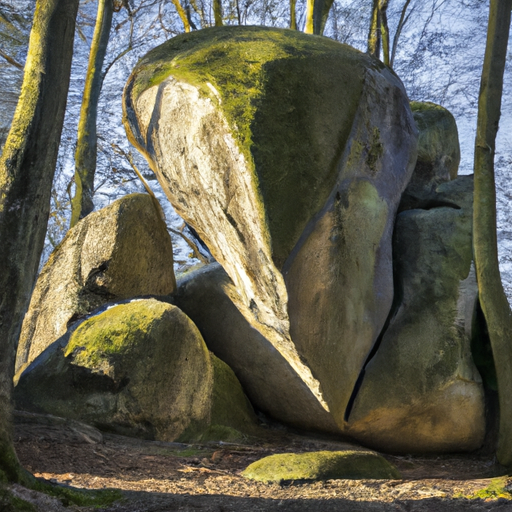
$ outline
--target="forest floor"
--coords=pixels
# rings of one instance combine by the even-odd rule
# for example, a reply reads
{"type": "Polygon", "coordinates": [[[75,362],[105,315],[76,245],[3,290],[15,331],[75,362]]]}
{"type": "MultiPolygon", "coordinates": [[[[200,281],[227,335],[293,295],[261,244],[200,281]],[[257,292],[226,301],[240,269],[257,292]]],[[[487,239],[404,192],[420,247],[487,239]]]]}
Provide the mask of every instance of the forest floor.
{"type": "MultiPolygon", "coordinates": [[[[112,488],[122,491],[123,499],[99,510],[111,512],[165,512],[169,511],[240,512],[272,511],[289,512],[430,511],[478,511],[489,510],[512,511],[512,480],[490,455],[400,456],[385,456],[402,474],[402,480],[342,480],[284,485],[261,483],[247,480],[239,474],[253,461],[274,453],[348,449],[348,445],[332,439],[305,436],[282,429],[269,430],[265,440],[251,440],[244,444],[217,443],[201,445],[190,445],[141,440],[110,434],[101,434],[90,427],[82,428],[80,424],[43,422],[26,415],[17,421],[15,439],[18,456],[23,465],[37,477],[77,488],[99,489],[112,488]]],[[[25,499],[33,499],[43,512],[73,510],[85,512],[96,510],[91,507],[64,507],[58,499],[41,505],[36,495],[15,486],[14,491],[25,499]]]]}

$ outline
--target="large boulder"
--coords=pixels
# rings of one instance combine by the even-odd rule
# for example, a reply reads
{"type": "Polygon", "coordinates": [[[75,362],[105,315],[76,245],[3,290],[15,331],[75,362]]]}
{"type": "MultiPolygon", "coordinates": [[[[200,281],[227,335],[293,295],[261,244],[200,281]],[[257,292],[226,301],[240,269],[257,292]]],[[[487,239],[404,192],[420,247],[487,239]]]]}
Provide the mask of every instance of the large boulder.
{"type": "Polygon", "coordinates": [[[117,305],[86,320],[48,348],[23,372],[15,389],[14,397],[18,408],[39,413],[45,413],[86,422],[99,428],[123,434],[166,441],[181,441],[219,439],[230,440],[255,430],[255,415],[235,376],[227,365],[209,353],[199,332],[190,319],[175,306],[151,298],[117,305]]]}
{"type": "Polygon", "coordinates": [[[472,256],[472,203],[473,181],[470,175],[437,186],[437,199],[454,207],[443,206],[427,210],[415,209],[402,212],[397,217],[394,247],[397,285],[396,305],[377,351],[364,370],[364,376],[348,419],[350,434],[366,445],[385,451],[408,453],[417,452],[472,451],[482,445],[485,432],[485,408],[482,381],[472,359],[471,350],[478,291],[472,256]]]}
{"type": "Polygon", "coordinates": [[[291,31],[258,27],[218,27],[179,36],[148,53],[133,71],[124,92],[124,120],[128,135],[149,161],[177,212],[195,229],[232,280],[237,293],[231,299],[247,320],[282,356],[341,428],[345,428],[345,412],[362,367],[386,320],[393,298],[391,238],[397,205],[413,169],[416,157],[417,132],[402,83],[390,69],[364,54],[332,40],[291,31]]]}
{"type": "Polygon", "coordinates": [[[172,301],[191,318],[200,331],[208,348],[234,371],[253,405],[271,417],[287,424],[304,429],[339,433],[340,431],[332,417],[321,405],[310,390],[286,360],[260,332],[252,327],[245,317],[234,304],[232,298],[238,295],[235,287],[228,275],[217,262],[185,274],[178,278],[178,287],[172,301]]]}
{"type": "Polygon", "coordinates": [[[38,278],[22,328],[17,355],[16,370],[22,369],[47,347],[66,332],[71,324],[105,303],[145,295],[165,295],[173,292],[176,286],[173,268],[172,242],[160,214],[150,196],[146,194],[134,194],[123,197],[99,211],[89,215],[68,232],[64,240],[53,252],[38,278]]]}

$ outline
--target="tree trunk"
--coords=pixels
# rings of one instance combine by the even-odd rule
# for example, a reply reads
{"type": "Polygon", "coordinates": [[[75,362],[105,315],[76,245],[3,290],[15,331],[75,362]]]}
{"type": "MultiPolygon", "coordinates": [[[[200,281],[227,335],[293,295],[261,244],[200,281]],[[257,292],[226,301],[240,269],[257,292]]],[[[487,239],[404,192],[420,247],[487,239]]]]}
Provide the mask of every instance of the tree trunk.
{"type": "Polygon", "coordinates": [[[75,194],[71,203],[72,209],[70,227],[75,226],[78,221],[93,211],[94,181],[97,157],[97,110],[102,84],[102,70],[111,28],[113,11],[113,0],[98,0],[98,8],[94,34],[91,46],[78,128],[77,146],[75,156],[75,194]]]}
{"type": "Polygon", "coordinates": [[[320,35],[322,35],[324,30],[330,9],[333,3],[333,0],[308,0],[307,4],[305,33],[320,35]]]}
{"type": "Polygon", "coordinates": [[[205,18],[204,4],[205,3],[201,2],[201,8],[198,7],[197,2],[196,0],[190,0],[190,3],[194,11],[199,15],[201,23],[201,28],[205,28],[207,25],[205,21],[206,17],[205,18]]]}
{"type": "Polygon", "coordinates": [[[296,15],[296,0],[290,0],[290,26],[289,28],[293,30],[297,30],[296,15]]]}
{"type": "Polygon", "coordinates": [[[508,467],[512,467],[512,314],[501,281],[498,262],[496,227],[496,201],[494,177],[494,165],[495,143],[500,114],[504,67],[506,60],[511,14],[512,0],[491,0],[486,48],[479,95],[477,130],[475,146],[474,176],[475,182],[474,197],[473,232],[474,252],[480,302],[487,324],[497,374],[500,414],[497,454],[499,462],[508,467]]]}
{"type": "Polygon", "coordinates": [[[306,18],[304,32],[309,34],[313,34],[314,32],[314,8],[315,0],[307,0],[306,11],[306,18]]]}
{"type": "Polygon", "coordinates": [[[393,67],[397,49],[399,37],[400,37],[402,30],[410,15],[406,15],[411,0],[406,0],[402,8],[399,20],[396,31],[394,36],[393,41],[392,49],[390,59],[390,67],[393,67]]]}
{"type": "Polygon", "coordinates": [[[70,73],[75,25],[79,0],[37,0],[21,94],[0,162],[0,411],[0,479],[22,482],[27,480],[27,475],[18,463],[12,441],[12,408],[11,399],[14,358],[22,321],[29,302],[43,247],[49,211],[51,189],[64,117],[70,73]]]}
{"type": "Polygon", "coordinates": [[[191,30],[189,19],[179,0],[171,0],[174,5],[179,16],[184,26],[184,29],[186,33],[190,32],[191,30]]]}
{"type": "Polygon", "coordinates": [[[388,24],[387,17],[387,12],[389,0],[379,0],[379,10],[381,33],[382,43],[383,57],[383,61],[386,65],[390,66],[390,40],[388,24]]]}
{"type": "Polygon", "coordinates": [[[372,11],[368,36],[368,53],[378,59],[380,56],[380,48],[381,40],[380,25],[379,4],[379,0],[373,0],[372,11]]]}
{"type": "Polygon", "coordinates": [[[223,26],[222,5],[222,4],[221,0],[213,0],[213,8],[214,14],[215,26],[223,26]]]}

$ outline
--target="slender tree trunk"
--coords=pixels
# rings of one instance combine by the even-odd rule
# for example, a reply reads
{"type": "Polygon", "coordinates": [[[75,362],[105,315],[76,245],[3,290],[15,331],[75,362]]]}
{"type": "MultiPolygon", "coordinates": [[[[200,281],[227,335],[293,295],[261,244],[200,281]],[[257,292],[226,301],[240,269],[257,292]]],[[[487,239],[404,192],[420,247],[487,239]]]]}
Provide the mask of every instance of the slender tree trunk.
{"type": "Polygon", "coordinates": [[[315,2],[314,23],[314,33],[318,35],[322,35],[324,31],[328,16],[334,0],[318,0],[315,2]]]}
{"type": "Polygon", "coordinates": [[[98,0],[98,9],[94,33],[89,56],[89,60],[78,128],[77,146],[75,154],[75,194],[71,203],[72,209],[70,227],[75,226],[78,221],[93,211],[94,180],[97,160],[97,112],[99,99],[102,86],[102,70],[111,29],[113,12],[113,0],[98,0]]]}
{"type": "Polygon", "coordinates": [[[240,25],[242,24],[241,13],[239,2],[239,0],[235,0],[236,5],[237,17],[238,21],[238,25],[240,25]]]}
{"type": "Polygon", "coordinates": [[[368,36],[368,53],[378,59],[380,55],[381,34],[380,29],[381,25],[380,21],[379,8],[379,0],[373,0],[372,11],[368,36]]]}
{"type": "Polygon", "coordinates": [[[333,0],[308,0],[307,4],[305,33],[320,35],[322,35],[324,30],[330,9],[333,3],[333,0]]]}
{"type": "Polygon", "coordinates": [[[399,38],[401,34],[403,27],[407,21],[408,15],[406,19],[406,14],[411,0],[406,0],[401,11],[401,13],[395,34],[393,39],[393,43],[392,48],[390,59],[390,67],[393,67],[399,38]]]}
{"type": "Polygon", "coordinates": [[[198,7],[197,2],[196,0],[190,0],[191,5],[194,11],[199,15],[201,23],[201,28],[205,28],[207,25],[205,21],[205,17],[204,6],[205,5],[201,4],[201,8],[198,7]]]}
{"type": "Polygon", "coordinates": [[[181,6],[180,0],[171,0],[174,5],[179,16],[184,26],[184,29],[186,33],[190,32],[191,30],[190,24],[185,9],[183,9],[182,4],[181,6]]]}
{"type": "Polygon", "coordinates": [[[222,4],[221,0],[213,0],[213,8],[214,14],[215,26],[223,26],[222,4]]]}
{"type": "Polygon", "coordinates": [[[296,15],[296,1],[298,0],[290,0],[290,29],[295,30],[297,30],[296,15]]]}
{"type": "Polygon", "coordinates": [[[314,8],[315,0],[307,0],[306,11],[306,18],[304,32],[309,34],[313,34],[314,32],[314,8]]]}
{"type": "Polygon", "coordinates": [[[496,227],[496,202],[494,172],[495,141],[499,123],[504,70],[506,59],[511,16],[512,0],[491,0],[486,48],[479,96],[477,130],[475,146],[474,176],[475,182],[474,197],[473,234],[474,251],[480,302],[486,320],[497,373],[500,412],[499,431],[497,454],[499,462],[508,467],[512,467],[512,314],[501,281],[498,263],[496,227]]]}
{"type": "Polygon", "coordinates": [[[383,57],[383,61],[386,65],[390,66],[390,41],[388,24],[387,17],[387,12],[389,0],[380,0],[379,5],[379,10],[381,33],[382,43],[383,57]]]}
{"type": "Polygon", "coordinates": [[[44,242],[49,210],[51,190],[64,116],[69,81],[76,16],[79,0],[37,0],[21,94],[0,162],[0,411],[0,480],[25,481],[29,478],[19,465],[12,442],[12,408],[11,399],[15,352],[23,318],[29,302],[44,242]]]}

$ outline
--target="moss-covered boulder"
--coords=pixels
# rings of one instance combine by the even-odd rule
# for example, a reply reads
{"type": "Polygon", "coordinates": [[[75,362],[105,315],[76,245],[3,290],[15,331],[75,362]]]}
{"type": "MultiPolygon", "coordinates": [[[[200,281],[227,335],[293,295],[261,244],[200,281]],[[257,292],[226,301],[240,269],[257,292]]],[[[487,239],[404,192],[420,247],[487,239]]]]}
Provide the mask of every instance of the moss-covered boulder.
{"type": "Polygon", "coordinates": [[[441,106],[430,102],[411,102],[410,104],[419,133],[417,162],[411,179],[404,193],[400,209],[418,208],[424,208],[429,205],[429,198],[435,190],[437,185],[456,178],[460,161],[460,150],[457,126],[454,117],[448,110],[441,106]]]}
{"type": "Polygon", "coordinates": [[[385,322],[393,297],[391,238],[397,204],[411,174],[416,158],[417,131],[402,84],[391,70],[365,54],[331,40],[294,31],[256,27],[218,27],[179,36],[149,52],[138,64],[126,85],[124,96],[124,120],[129,138],[146,156],[178,213],[195,229],[230,277],[238,293],[233,301],[251,325],[275,347],[342,429],[345,410],[362,367],[385,322]]]}
{"type": "Polygon", "coordinates": [[[34,412],[42,412],[83,421],[99,428],[123,434],[166,441],[185,440],[232,439],[254,431],[255,427],[254,413],[235,376],[227,365],[209,353],[199,332],[190,319],[177,307],[152,299],[145,299],[115,306],[86,320],[39,355],[20,377],[14,396],[17,407],[34,412]]]}
{"type": "Polygon", "coordinates": [[[287,424],[304,429],[337,433],[341,432],[330,414],[323,408],[310,390],[286,360],[258,330],[254,329],[234,304],[232,298],[237,296],[237,290],[228,275],[217,262],[179,277],[177,291],[172,301],[191,318],[200,331],[209,349],[230,366],[236,374],[252,404],[271,417],[287,424]]]}
{"type": "Polygon", "coordinates": [[[242,472],[243,476],[249,479],[270,483],[282,483],[320,481],[335,479],[400,479],[401,475],[396,468],[381,456],[374,452],[359,450],[349,450],[345,451],[332,451],[310,452],[298,454],[294,453],[288,453],[272,455],[259,460],[251,464],[242,472]]]}
{"type": "Polygon", "coordinates": [[[38,278],[23,325],[18,348],[16,366],[17,372],[29,363],[48,346],[65,333],[71,324],[105,303],[145,295],[167,295],[175,290],[172,243],[164,222],[148,194],[133,194],[124,197],[97,212],[89,215],[68,232],[64,240],[53,252],[38,278]]]}
{"type": "Polygon", "coordinates": [[[348,419],[351,434],[366,445],[383,451],[409,453],[419,452],[470,451],[482,446],[485,432],[485,411],[483,386],[471,353],[477,298],[477,286],[472,257],[472,176],[463,176],[437,187],[437,198],[445,203],[452,203],[453,207],[444,206],[427,210],[414,209],[400,213],[397,218],[394,247],[397,287],[396,307],[376,353],[365,368],[363,380],[348,419]]]}

